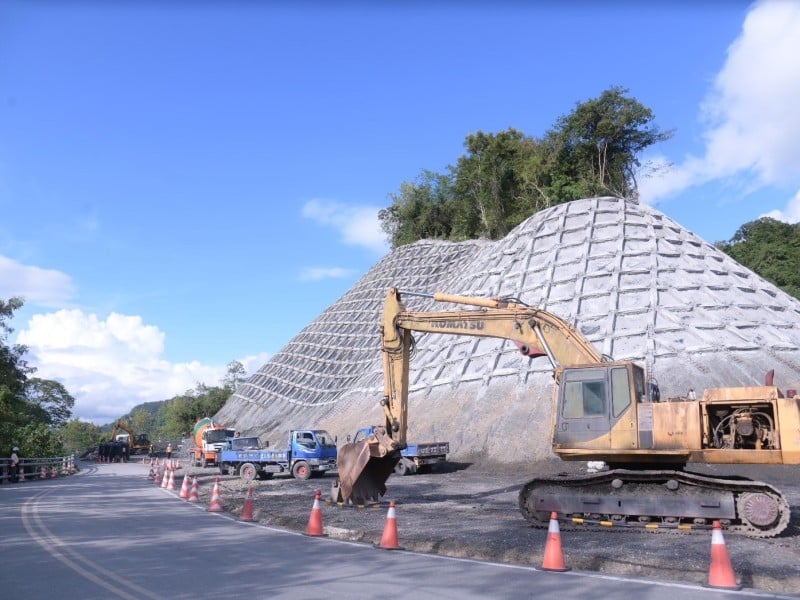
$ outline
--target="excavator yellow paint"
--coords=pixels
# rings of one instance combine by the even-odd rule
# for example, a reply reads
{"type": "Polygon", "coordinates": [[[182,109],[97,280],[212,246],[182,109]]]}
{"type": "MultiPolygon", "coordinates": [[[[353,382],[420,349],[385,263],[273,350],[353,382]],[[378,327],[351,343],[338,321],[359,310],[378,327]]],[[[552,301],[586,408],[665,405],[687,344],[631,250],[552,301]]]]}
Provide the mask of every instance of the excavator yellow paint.
{"type": "Polygon", "coordinates": [[[616,471],[568,480],[538,478],[526,483],[520,494],[520,509],[529,521],[547,520],[551,511],[563,512],[575,520],[590,515],[592,520],[645,523],[663,518],[667,524],[695,524],[718,518],[745,534],[766,537],[780,533],[789,523],[789,506],[782,494],[767,484],[738,478],[734,481],[682,471],[686,463],[747,464],[800,464],[800,397],[785,398],[774,385],[708,389],[699,400],[684,398],[662,401],[656,385],[648,380],[643,368],[631,362],[606,360],[582,334],[554,314],[512,300],[403,292],[472,308],[452,311],[408,312],[402,302],[400,291],[393,287],[386,294],[381,325],[384,380],[383,410],[384,421],[366,441],[345,445],[339,452],[339,479],[331,488],[334,501],[361,504],[379,499],[386,491],[386,482],[407,443],[409,372],[412,331],[513,340],[523,355],[533,358],[546,356],[552,365],[555,384],[552,411],[552,446],[562,460],[605,461],[616,471]]]}

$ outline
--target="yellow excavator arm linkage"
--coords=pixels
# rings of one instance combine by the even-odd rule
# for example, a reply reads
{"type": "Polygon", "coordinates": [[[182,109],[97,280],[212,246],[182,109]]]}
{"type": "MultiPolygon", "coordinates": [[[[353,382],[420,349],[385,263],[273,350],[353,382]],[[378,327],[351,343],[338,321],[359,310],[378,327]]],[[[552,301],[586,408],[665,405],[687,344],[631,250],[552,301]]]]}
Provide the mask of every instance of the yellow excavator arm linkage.
{"type": "Polygon", "coordinates": [[[377,428],[365,442],[345,445],[339,452],[339,482],[333,485],[341,488],[333,493],[345,501],[355,500],[360,503],[365,500],[372,500],[385,493],[385,483],[399,457],[399,451],[406,447],[410,355],[413,344],[412,331],[505,339],[514,342],[522,354],[531,357],[548,356],[557,380],[562,367],[603,362],[603,357],[583,335],[557,316],[517,301],[494,298],[480,298],[439,293],[431,294],[404,292],[392,287],[386,294],[381,327],[381,347],[383,355],[384,396],[381,402],[384,413],[384,426],[377,428]],[[477,308],[436,312],[421,312],[407,311],[401,299],[401,294],[421,296],[443,303],[449,303],[477,308]]]}
{"type": "Polygon", "coordinates": [[[130,436],[129,441],[130,444],[134,444],[135,440],[135,436],[134,433],[128,425],[124,422],[120,420],[116,420],[113,427],[111,435],[111,441],[115,441],[116,437],[120,430],[126,432],[130,436]]]}
{"type": "Polygon", "coordinates": [[[407,405],[410,353],[413,340],[410,331],[497,338],[513,341],[524,355],[531,357],[547,356],[556,373],[559,367],[602,362],[602,356],[586,338],[563,320],[549,312],[508,300],[480,298],[439,293],[431,294],[414,294],[431,298],[437,302],[479,307],[479,309],[433,312],[408,312],[402,302],[400,290],[393,288],[386,294],[381,329],[384,366],[384,397],[382,403],[384,411],[386,433],[391,440],[383,439],[384,452],[405,447],[407,430],[407,405]]]}

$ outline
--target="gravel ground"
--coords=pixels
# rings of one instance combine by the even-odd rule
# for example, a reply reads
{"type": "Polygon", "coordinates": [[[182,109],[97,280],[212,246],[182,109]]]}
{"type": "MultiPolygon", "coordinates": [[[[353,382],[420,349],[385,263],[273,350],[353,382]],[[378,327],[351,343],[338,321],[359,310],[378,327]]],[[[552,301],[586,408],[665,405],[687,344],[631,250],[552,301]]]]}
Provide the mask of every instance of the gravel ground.
{"type": "MultiPolygon", "coordinates": [[[[395,500],[399,543],[406,550],[541,567],[547,531],[529,526],[517,509],[517,494],[528,475],[576,470],[583,464],[555,462],[519,467],[447,463],[433,473],[402,477],[393,475],[387,483],[388,491],[380,506],[361,508],[322,502],[323,531],[331,537],[377,545],[384,529],[389,501],[395,500]]],[[[700,584],[707,584],[710,559],[710,533],[706,531],[677,532],[669,530],[653,531],[561,525],[562,547],[567,567],[578,570],[700,584]]],[[[771,539],[752,539],[730,533],[724,537],[736,577],[744,587],[782,594],[800,595],[800,468],[760,466],[749,472],[742,466],[735,473],[767,481],[782,490],[793,508],[790,525],[782,535],[771,539]]],[[[224,510],[236,516],[241,514],[248,486],[253,488],[254,519],[263,524],[301,532],[307,529],[316,489],[322,489],[322,499],[329,499],[334,474],[302,481],[283,476],[247,484],[235,476],[221,476],[215,468],[188,468],[189,477],[197,476],[201,503],[208,505],[216,476],[224,510]]],[[[729,472],[718,466],[694,470],[719,473],[729,472]]],[[[177,472],[176,487],[180,491],[184,470],[177,472]]]]}

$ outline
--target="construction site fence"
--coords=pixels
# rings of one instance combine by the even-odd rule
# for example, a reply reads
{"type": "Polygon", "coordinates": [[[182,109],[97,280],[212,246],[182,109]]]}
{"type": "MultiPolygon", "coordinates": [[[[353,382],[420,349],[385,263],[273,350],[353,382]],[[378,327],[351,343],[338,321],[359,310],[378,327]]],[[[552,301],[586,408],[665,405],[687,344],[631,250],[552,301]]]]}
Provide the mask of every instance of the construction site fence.
{"type": "MultiPolygon", "coordinates": [[[[18,473],[18,481],[30,481],[40,479],[49,479],[72,474],[76,472],[75,463],[75,455],[68,456],[37,458],[20,458],[18,473]]],[[[10,458],[0,458],[0,484],[10,483],[10,458]]]]}

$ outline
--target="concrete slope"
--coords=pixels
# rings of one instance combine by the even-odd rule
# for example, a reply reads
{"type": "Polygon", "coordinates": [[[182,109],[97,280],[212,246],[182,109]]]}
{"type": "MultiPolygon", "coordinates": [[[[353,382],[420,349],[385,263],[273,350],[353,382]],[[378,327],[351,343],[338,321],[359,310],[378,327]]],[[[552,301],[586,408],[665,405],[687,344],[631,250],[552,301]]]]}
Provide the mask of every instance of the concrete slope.
{"type": "MultiPolygon", "coordinates": [[[[603,354],[644,364],[658,381],[663,396],[683,396],[692,386],[699,397],[707,386],[761,384],[767,371],[774,368],[779,387],[800,389],[800,303],[652,207],[610,198],[591,198],[557,206],[530,217],[501,240],[456,243],[423,241],[394,250],[239,388],[216,417],[222,421],[280,444],[289,428],[324,427],[341,440],[359,426],[379,421],[382,382],[378,327],[384,294],[389,287],[426,292],[439,291],[477,296],[511,296],[554,313],[578,327],[603,354]]],[[[412,360],[409,434],[413,441],[450,440],[453,459],[507,462],[533,461],[551,456],[549,446],[552,379],[548,360],[523,358],[511,342],[437,334],[416,334],[417,348],[412,360]]],[[[408,296],[403,299],[410,310],[442,310],[454,307],[408,296]]]]}

